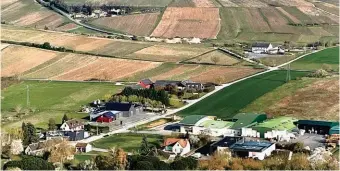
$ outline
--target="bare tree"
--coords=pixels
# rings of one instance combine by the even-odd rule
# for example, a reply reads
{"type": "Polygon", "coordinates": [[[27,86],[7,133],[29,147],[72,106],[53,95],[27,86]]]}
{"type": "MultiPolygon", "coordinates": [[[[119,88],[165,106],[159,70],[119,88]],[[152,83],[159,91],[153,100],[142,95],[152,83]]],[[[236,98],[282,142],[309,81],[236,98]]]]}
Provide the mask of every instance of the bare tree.
{"type": "Polygon", "coordinates": [[[220,58],[216,56],[212,57],[211,56],[211,61],[215,63],[216,65],[220,60],[220,58]]]}

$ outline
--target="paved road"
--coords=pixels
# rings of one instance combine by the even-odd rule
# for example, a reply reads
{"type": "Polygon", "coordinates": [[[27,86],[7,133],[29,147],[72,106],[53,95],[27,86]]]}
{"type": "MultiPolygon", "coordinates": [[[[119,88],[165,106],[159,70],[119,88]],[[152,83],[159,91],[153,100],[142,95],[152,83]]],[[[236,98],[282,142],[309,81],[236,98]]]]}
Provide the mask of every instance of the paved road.
{"type": "Polygon", "coordinates": [[[249,76],[223,85],[221,86],[217,86],[215,90],[206,94],[206,95],[200,98],[200,99],[188,101],[188,104],[180,108],[172,110],[167,110],[169,111],[165,114],[156,116],[143,120],[135,122],[116,130],[112,131],[108,133],[102,134],[95,136],[90,137],[86,139],[85,139],[78,142],[82,142],[89,143],[95,141],[102,138],[107,135],[111,135],[113,134],[120,133],[128,131],[129,128],[132,128],[138,125],[139,125],[153,121],[176,113],[187,108],[204,99],[217,92],[222,89],[234,84],[245,80],[253,77],[277,70],[281,67],[282,67],[288,64],[304,57],[310,54],[318,52],[319,50],[318,51],[314,51],[310,53],[301,56],[283,64],[279,65],[276,67],[268,67],[268,70],[249,76]]]}

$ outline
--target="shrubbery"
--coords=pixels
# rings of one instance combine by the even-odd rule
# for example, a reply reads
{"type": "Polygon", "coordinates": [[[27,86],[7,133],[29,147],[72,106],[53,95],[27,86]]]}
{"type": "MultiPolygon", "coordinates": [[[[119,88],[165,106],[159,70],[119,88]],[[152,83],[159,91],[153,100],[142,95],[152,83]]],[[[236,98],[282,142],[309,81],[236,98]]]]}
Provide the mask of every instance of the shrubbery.
{"type": "Polygon", "coordinates": [[[4,166],[4,170],[6,170],[8,168],[19,168],[23,170],[54,170],[54,168],[53,164],[43,159],[38,157],[28,156],[24,156],[23,155],[22,160],[16,161],[18,160],[7,162],[4,166]]]}

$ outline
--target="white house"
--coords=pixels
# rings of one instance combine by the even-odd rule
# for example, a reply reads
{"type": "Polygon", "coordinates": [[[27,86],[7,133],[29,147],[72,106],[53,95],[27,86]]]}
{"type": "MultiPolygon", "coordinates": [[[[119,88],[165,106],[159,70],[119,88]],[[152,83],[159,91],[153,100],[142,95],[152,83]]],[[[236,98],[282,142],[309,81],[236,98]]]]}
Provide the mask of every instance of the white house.
{"type": "Polygon", "coordinates": [[[271,43],[257,43],[259,42],[252,44],[252,49],[251,49],[253,53],[259,53],[257,54],[263,53],[267,53],[270,49],[274,48],[273,47],[271,43]]]}
{"type": "Polygon", "coordinates": [[[76,119],[71,119],[73,120],[69,120],[63,123],[60,128],[63,131],[79,131],[84,129],[84,122],[82,120],[76,119]]]}
{"type": "Polygon", "coordinates": [[[27,147],[24,152],[25,152],[26,155],[38,156],[42,156],[44,152],[45,151],[43,147],[42,142],[37,142],[39,143],[33,143],[27,146],[27,147]]]}
{"type": "Polygon", "coordinates": [[[269,131],[265,133],[264,134],[264,138],[269,139],[276,139],[278,141],[284,141],[288,142],[291,140],[289,139],[295,138],[295,135],[294,134],[289,132],[286,130],[272,130],[270,131],[269,131]]]}
{"type": "Polygon", "coordinates": [[[245,141],[245,138],[242,139],[242,140],[235,143],[229,147],[233,154],[240,157],[247,157],[262,160],[266,157],[271,155],[271,154],[276,148],[275,143],[273,143],[265,141],[255,141],[253,140],[249,141],[245,141]]]}
{"type": "Polygon", "coordinates": [[[79,153],[86,153],[92,151],[92,145],[88,143],[77,143],[75,147],[76,148],[76,152],[79,153]]]}
{"type": "Polygon", "coordinates": [[[174,153],[174,154],[182,156],[190,152],[190,144],[188,140],[186,139],[172,138],[168,138],[164,140],[164,145],[163,143],[164,149],[163,151],[170,153],[174,153]]]}

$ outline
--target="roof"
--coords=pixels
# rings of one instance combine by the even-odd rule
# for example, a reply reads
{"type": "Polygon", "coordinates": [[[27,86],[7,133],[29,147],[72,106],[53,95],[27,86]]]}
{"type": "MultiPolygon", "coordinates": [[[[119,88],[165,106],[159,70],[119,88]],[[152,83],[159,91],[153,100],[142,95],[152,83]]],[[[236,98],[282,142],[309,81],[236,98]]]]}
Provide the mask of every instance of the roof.
{"type": "Polygon", "coordinates": [[[333,126],[330,130],[329,133],[330,135],[335,134],[340,134],[340,127],[338,124],[337,126],[333,126]]]}
{"type": "Polygon", "coordinates": [[[297,127],[294,124],[294,122],[297,120],[291,117],[278,117],[276,118],[270,119],[258,124],[253,127],[251,127],[255,130],[259,131],[260,133],[264,133],[268,131],[275,130],[285,130],[290,131],[297,127]]]}
{"type": "Polygon", "coordinates": [[[122,103],[114,102],[110,102],[105,104],[105,109],[108,110],[123,111],[128,111],[132,108],[130,107],[134,107],[134,104],[132,103],[122,103]]]}
{"type": "Polygon", "coordinates": [[[267,115],[266,114],[262,114],[246,113],[239,113],[233,117],[233,120],[237,120],[236,121],[231,128],[236,129],[242,128],[243,127],[247,127],[251,126],[251,124],[255,123],[259,123],[267,119],[267,115]]]}
{"type": "Polygon", "coordinates": [[[271,43],[259,42],[255,42],[257,43],[253,43],[252,46],[253,47],[259,47],[268,48],[270,44],[271,43]]]}
{"type": "Polygon", "coordinates": [[[85,148],[88,144],[86,143],[78,143],[77,142],[76,147],[81,147],[85,148]]]}
{"type": "Polygon", "coordinates": [[[179,81],[167,80],[155,80],[157,81],[153,84],[156,86],[158,85],[159,86],[165,86],[169,84],[174,85],[179,85],[183,82],[179,81]]]}
{"type": "Polygon", "coordinates": [[[81,131],[71,131],[65,132],[65,135],[69,136],[69,140],[73,141],[80,140],[84,139],[85,135],[85,134],[84,130],[79,130],[81,131]]]}
{"type": "Polygon", "coordinates": [[[202,115],[191,115],[184,118],[184,119],[179,122],[179,124],[190,125],[194,125],[200,120],[208,116],[202,115]]]}
{"type": "Polygon", "coordinates": [[[39,148],[39,143],[31,143],[33,144],[29,144],[28,146],[31,150],[32,151],[38,150],[39,148]]]}
{"type": "Polygon", "coordinates": [[[340,124],[339,123],[339,122],[324,121],[310,120],[298,120],[296,123],[300,125],[301,124],[308,125],[323,126],[333,127],[340,124]]]}
{"type": "Polygon", "coordinates": [[[269,142],[265,141],[260,142],[256,141],[241,141],[243,140],[239,141],[230,146],[229,148],[234,151],[246,151],[257,152],[261,152],[263,151],[274,144],[274,143],[269,142]]]}
{"type": "Polygon", "coordinates": [[[234,122],[223,121],[211,120],[207,120],[199,124],[199,126],[202,126],[206,128],[217,129],[227,128],[231,127],[234,123],[234,122]]]}
{"type": "Polygon", "coordinates": [[[143,80],[139,81],[145,85],[150,85],[154,83],[149,79],[141,79],[143,80]]]}
{"type": "Polygon", "coordinates": [[[115,117],[115,114],[109,111],[110,112],[105,112],[102,116],[110,118],[115,117]]]}
{"type": "Polygon", "coordinates": [[[84,121],[80,119],[73,119],[66,121],[66,123],[69,127],[71,129],[76,128],[76,127],[84,125],[84,121]]]}
{"type": "Polygon", "coordinates": [[[211,146],[220,147],[229,147],[235,143],[243,139],[243,137],[238,136],[234,137],[230,136],[227,136],[222,139],[212,144],[211,146]]]}
{"type": "Polygon", "coordinates": [[[174,138],[167,138],[166,140],[165,138],[163,145],[166,146],[173,145],[178,142],[183,148],[187,146],[188,140],[184,139],[174,138]]]}

